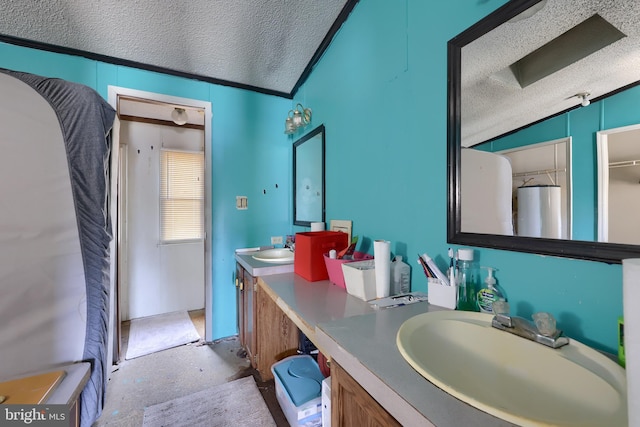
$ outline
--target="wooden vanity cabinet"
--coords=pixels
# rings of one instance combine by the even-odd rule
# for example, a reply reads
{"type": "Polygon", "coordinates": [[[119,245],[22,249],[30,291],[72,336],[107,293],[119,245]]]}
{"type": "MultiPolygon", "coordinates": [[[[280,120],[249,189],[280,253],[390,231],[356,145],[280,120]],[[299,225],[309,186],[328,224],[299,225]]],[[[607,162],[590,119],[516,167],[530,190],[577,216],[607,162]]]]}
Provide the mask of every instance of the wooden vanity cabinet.
{"type": "Polygon", "coordinates": [[[235,279],[236,297],[236,320],[239,339],[242,345],[244,341],[244,326],[243,313],[244,309],[243,290],[244,286],[243,281],[243,276],[244,270],[240,264],[236,263],[235,279]]]}
{"type": "MultiPolygon", "coordinates": [[[[280,295],[269,286],[262,277],[258,277],[254,295],[256,320],[254,332],[256,337],[255,367],[264,382],[273,379],[271,368],[272,364],[297,353],[300,329],[312,340],[315,335],[315,325],[310,325],[300,313],[296,312],[294,307],[286,303],[286,298],[280,295]]],[[[331,424],[335,427],[365,426],[369,427],[382,426],[402,426],[399,422],[388,412],[353,378],[334,359],[330,361],[331,376],[331,424]]]]}
{"type": "Polygon", "coordinates": [[[257,285],[257,278],[254,277],[238,263],[236,263],[236,285],[237,307],[237,323],[240,342],[246,352],[251,363],[252,367],[256,368],[256,329],[256,299],[255,297],[257,285]]]}
{"type": "Polygon", "coordinates": [[[402,426],[372,397],[338,364],[332,360],[331,365],[331,425],[339,427],[344,426],[366,426],[370,427],[381,426],[402,426]]]}
{"type": "Polygon", "coordinates": [[[274,378],[270,368],[273,364],[289,356],[297,354],[299,339],[299,331],[296,325],[282,310],[268,293],[262,279],[258,278],[255,297],[256,303],[256,328],[255,332],[257,337],[256,369],[264,382],[274,378]]]}
{"type": "Polygon", "coordinates": [[[276,303],[259,284],[260,279],[251,275],[243,266],[236,262],[237,323],[240,342],[246,352],[251,364],[260,374],[263,381],[272,380],[271,366],[284,358],[297,353],[299,337],[298,329],[291,319],[278,307],[276,303]]]}

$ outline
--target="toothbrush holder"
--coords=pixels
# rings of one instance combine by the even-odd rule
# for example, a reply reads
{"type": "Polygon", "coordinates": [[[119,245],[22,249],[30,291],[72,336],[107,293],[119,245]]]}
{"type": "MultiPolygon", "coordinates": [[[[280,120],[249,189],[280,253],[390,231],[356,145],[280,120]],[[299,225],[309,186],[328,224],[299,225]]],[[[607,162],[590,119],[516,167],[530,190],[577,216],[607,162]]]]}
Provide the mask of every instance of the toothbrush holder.
{"type": "Polygon", "coordinates": [[[457,301],[457,286],[449,286],[445,285],[438,279],[428,278],[428,302],[431,304],[455,310],[457,301]]]}

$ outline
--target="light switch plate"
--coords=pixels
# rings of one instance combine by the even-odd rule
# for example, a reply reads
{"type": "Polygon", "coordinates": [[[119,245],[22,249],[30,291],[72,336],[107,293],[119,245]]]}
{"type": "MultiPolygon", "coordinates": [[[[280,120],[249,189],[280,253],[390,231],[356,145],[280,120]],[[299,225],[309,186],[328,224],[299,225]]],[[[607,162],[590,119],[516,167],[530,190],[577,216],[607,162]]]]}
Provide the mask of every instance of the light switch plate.
{"type": "Polygon", "coordinates": [[[339,231],[344,232],[348,234],[348,242],[351,242],[352,236],[352,220],[330,220],[330,231],[339,231]]]}

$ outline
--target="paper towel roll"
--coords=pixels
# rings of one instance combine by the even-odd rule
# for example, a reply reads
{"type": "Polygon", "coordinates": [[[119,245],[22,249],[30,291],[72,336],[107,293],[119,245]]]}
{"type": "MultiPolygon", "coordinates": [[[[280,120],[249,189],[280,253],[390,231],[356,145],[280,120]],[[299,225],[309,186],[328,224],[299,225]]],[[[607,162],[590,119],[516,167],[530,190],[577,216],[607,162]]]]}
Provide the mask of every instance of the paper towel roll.
{"type": "Polygon", "coordinates": [[[312,232],[319,231],[324,231],[325,229],[325,223],[323,222],[312,222],[311,225],[311,230],[312,232]]]}
{"type": "Polygon", "coordinates": [[[622,259],[623,271],[623,300],[624,322],[624,338],[627,384],[628,418],[628,426],[640,426],[640,405],[631,402],[640,402],[640,310],[638,310],[638,301],[640,301],[640,259],[622,259]]]}
{"type": "Polygon", "coordinates": [[[390,242],[383,240],[374,240],[374,255],[376,286],[376,298],[388,297],[390,292],[390,242]]]}

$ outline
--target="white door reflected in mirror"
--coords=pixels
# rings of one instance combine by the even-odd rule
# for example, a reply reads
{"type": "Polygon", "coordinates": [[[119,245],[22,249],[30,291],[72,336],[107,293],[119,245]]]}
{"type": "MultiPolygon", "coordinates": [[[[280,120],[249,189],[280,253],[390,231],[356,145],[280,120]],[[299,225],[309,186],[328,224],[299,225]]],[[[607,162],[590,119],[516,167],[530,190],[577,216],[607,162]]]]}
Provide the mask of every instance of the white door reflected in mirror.
{"type": "Polygon", "coordinates": [[[640,209],[640,124],[601,131],[597,133],[598,167],[598,241],[603,242],[629,244],[640,244],[640,227],[628,225],[637,223],[637,213],[640,209]]]}

